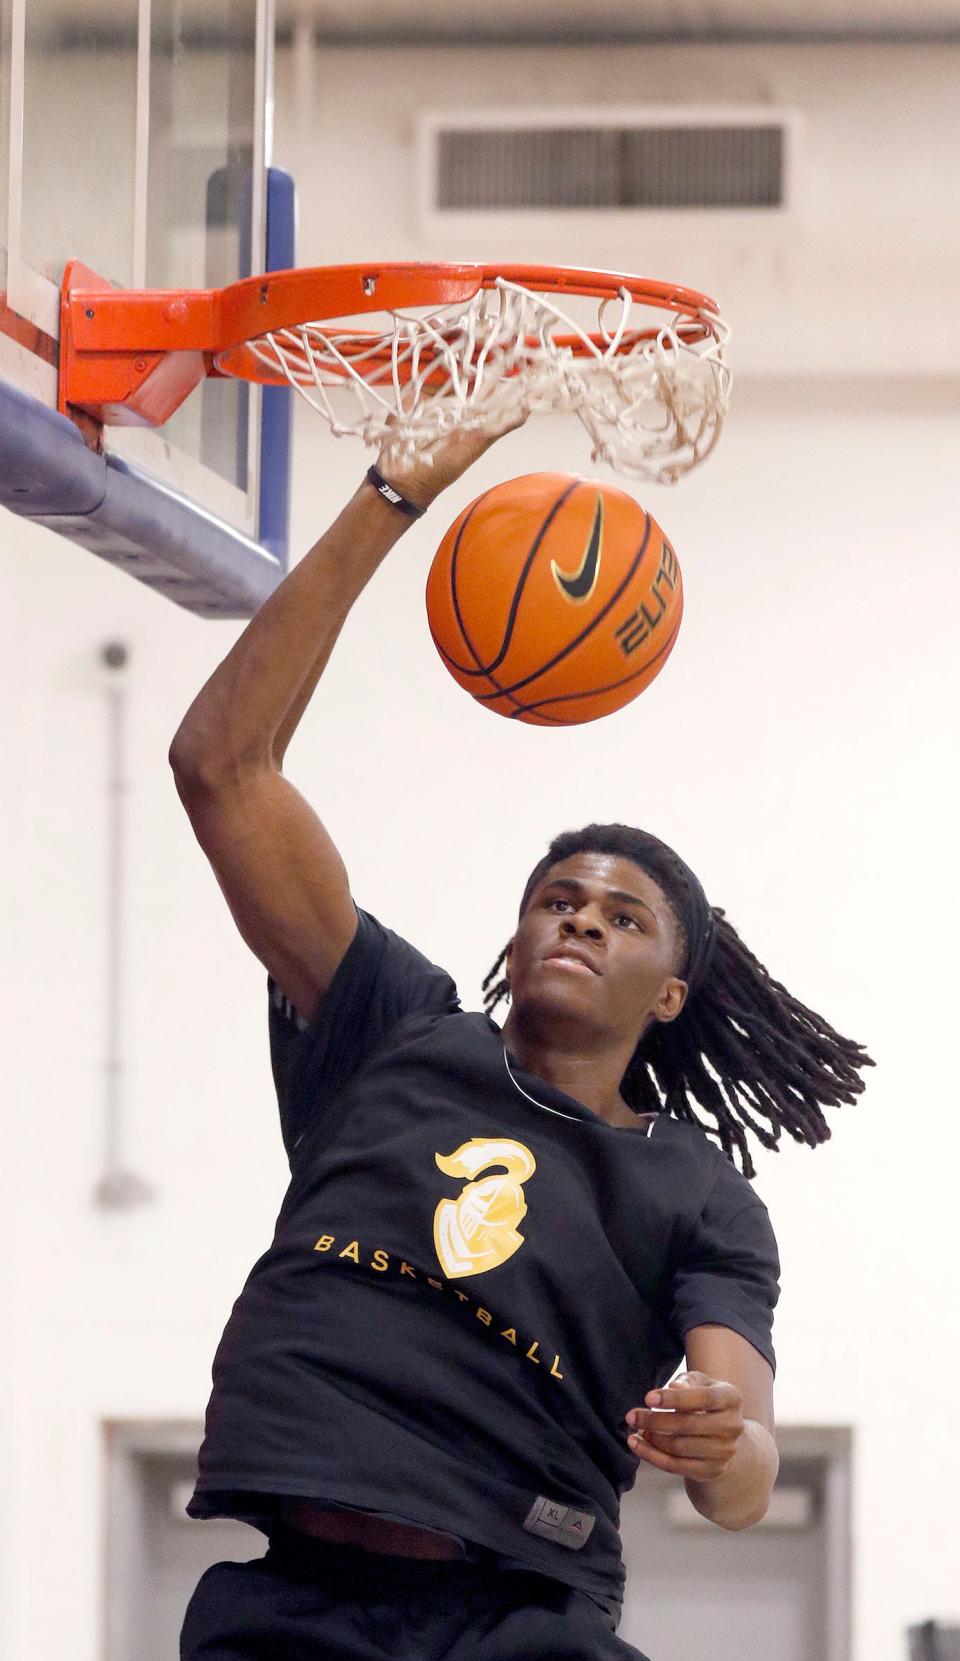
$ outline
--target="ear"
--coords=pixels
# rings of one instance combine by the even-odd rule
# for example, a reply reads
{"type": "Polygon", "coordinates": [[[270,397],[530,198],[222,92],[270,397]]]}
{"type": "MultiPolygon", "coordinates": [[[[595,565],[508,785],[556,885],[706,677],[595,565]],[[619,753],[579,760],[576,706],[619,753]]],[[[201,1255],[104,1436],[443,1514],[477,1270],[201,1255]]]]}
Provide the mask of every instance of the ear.
{"type": "Polygon", "coordinates": [[[688,991],[688,984],[677,977],[671,976],[665,981],[662,991],[652,1008],[652,1014],[657,1021],[666,1023],[675,1020],[681,1012],[687,999],[688,991]]]}

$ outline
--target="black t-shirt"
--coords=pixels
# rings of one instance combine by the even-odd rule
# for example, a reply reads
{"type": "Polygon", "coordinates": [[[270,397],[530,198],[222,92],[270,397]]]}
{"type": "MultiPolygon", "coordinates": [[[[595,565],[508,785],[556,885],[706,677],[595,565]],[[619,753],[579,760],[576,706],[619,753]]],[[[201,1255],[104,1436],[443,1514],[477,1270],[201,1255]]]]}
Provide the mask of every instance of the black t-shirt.
{"type": "Polygon", "coordinates": [[[633,1485],[638,1463],[626,1443],[624,1415],[677,1370],[690,1327],[715,1322],[738,1332],[775,1366],[770,1334],[780,1265],[767,1211],[746,1180],[698,1128],[661,1116],[650,1129],[610,1126],[582,1104],[506,1060],[500,1029],[488,1016],[462,1011],[451,977],[365,912],[318,1013],[306,1027],[271,982],[270,1027],[273,1067],[292,1176],[270,1248],[254,1266],[218,1346],[192,1516],[234,1515],[269,1528],[272,1495],[308,1497],[443,1531],[495,1554],[503,1567],[535,1568],[595,1597],[610,1612],[619,1610],[624,1579],[618,1530],[620,1496],[633,1485]]]}

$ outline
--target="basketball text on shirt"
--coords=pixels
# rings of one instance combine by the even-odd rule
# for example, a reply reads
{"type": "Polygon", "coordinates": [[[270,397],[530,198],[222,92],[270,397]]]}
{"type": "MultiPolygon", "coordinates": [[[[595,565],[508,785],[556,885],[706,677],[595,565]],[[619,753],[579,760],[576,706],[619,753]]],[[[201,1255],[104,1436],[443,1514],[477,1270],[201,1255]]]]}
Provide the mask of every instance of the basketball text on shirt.
{"type": "MultiPolygon", "coordinates": [[[[452,1293],[463,1305],[472,1306],[475,1317],[486,1327],[493,1328],[494,1317],[491,1311],[476,1303],[462,1291],[432,1276],[418,1272],[414,1266],[401,1258],[397,1273],[418,1282],[423,1282],[438,1291],[452,1293]]],[[[375,1248],[365,1266],[379,1273],[389,1273],[391,1266],[390,1254],[383,1248],[375,1248]]],[[[361,1268],[361,1245],[359,1239],[355,1238],[347,1241],[336,1254],[339,1259],[346,1259],[361,1268]]],[[[525,1359],[538,1366],[546,1365],[546,1357],[539,1354],[541,1340],[535,1339],[523,1352],[525,1359]]],[[[509,1326],[500,1330],[499,1335],[519,1351],[526,1342],[518,1337],[516,1328],[509,1326]]],[[[317,1240],[314,1250],[321,1253],[330,1252],[337,1245],[336,1235],[324,1234],[317,1240]]],[[[546,1375],[562,1381],[565,1376],[560,1366],[560,1356],[555,1353],[546,1375]]]]}

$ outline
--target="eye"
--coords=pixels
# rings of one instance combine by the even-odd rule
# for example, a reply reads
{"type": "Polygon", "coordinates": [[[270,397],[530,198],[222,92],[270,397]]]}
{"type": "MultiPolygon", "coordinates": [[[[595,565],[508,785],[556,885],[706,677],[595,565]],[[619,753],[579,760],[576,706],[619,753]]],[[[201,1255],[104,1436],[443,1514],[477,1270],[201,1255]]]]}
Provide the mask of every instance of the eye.
{"type": "Polygon", "coordinates": [[[565,898],[561,897],[557,897],[547,902],[549,907],[560,905],[570,906],[572,910],[572,902],[565,898]]]}
{"type": "Polygon", "coordinates": [[[616,920],[619,923],[625,921],[632,924],[644,933],[644,927],[640,920],[631,914],[619,914],[616,920]]]}

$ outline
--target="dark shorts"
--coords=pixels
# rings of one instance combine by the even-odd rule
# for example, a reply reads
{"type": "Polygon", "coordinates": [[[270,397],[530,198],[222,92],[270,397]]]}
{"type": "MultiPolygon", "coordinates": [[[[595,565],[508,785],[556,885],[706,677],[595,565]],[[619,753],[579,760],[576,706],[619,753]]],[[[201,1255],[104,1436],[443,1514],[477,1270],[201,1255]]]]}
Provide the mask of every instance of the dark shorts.
{"type": "Polygon", "coordinates": [[[406,1661],[648,1661],[639,1652],[616,1636],[609,1616],[587,1595],[539,1573],[506,1571],[486,1563],[408,1559],[315,1540],[274,1538],[265,1557],[247,1563],[221,1562],[204,1573],[187,1608],[181,1638],[180,1661],[406,1661]]]}

